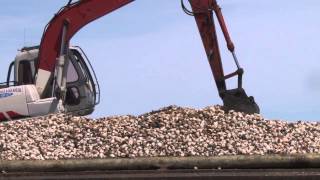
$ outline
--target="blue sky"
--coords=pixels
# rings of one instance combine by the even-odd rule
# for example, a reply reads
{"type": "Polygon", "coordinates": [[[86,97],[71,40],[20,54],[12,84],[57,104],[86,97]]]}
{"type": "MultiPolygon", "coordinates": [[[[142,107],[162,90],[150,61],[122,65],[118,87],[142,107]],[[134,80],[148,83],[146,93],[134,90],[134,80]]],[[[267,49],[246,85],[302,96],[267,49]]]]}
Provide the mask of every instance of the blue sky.
{"type": "MultiPolygon", "coordinates": [[[[92,117],[121,114],[139,114],[171,104],[198,108],[221,103],[210,70],[194,20],[182,12],[179,0],[164,0],[158,1],[139,0],[86,26],[72,39],[71,44],[81,46],[89,57],[96,71],[102,89],[102,100],[92,117]]],[[[236,51],[241,64],[245,68],[244,86],[248,94],[253,95],[260,106],[263,115],[268,119],[311,120],[316,121],[320,119],[320,52],[319,48],[320,14],[320,1],[314,0],[284,0],[280,1],[272,0],[233,0],[223,1],[218,1],[221,6],[233,40],[236,46],[236,51]]],[[[8,64],[13,60],[18,49],[25,45],[29,46],[39,44],[44,27],[58,9],[68,1],[16,0],[7,0],[2,2],[2,9],[0,13],[0,49],[1,71],[0,80],[5,81],[8,64]]],[[[231,56],[226,49],[220,30],[218,30],[220,39],[221,54],[226,72],[232,72],[235,67],[231,56]]],[[[231,87],[235,87],[235,81],[228,81],[231,87]]]]}

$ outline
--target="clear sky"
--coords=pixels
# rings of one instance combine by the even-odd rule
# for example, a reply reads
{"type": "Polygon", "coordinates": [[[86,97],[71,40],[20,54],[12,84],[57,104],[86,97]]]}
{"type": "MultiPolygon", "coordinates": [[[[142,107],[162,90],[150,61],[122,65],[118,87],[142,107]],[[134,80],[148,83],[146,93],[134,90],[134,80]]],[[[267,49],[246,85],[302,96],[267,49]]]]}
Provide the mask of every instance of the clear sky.
{"type": "MultiPolygon", "coordinates": [[[[195,23],[193,18],[184,14],[180,7],[180,0],[137,0],[131,4],[86,26],[72,39],[71,44],[81,46],[89,57],[96,71],[101,87],[102,101],[92,116],[97,117],[120,114],[139,114],[165,106],[174,104],[182,106],[199,108],[216,104],[221,104],[195,23]]],[[[238,57],[245,70],[244,81],[244,87],[249,95],[253,95],[260,106],[263,115],[268,119],[311,120],[318,121],[320,117],[320,51],[319,47],[320,37],[320,1],[316,0],[219,0],[232,37],[235,44],[238,57]]],[[[5,81],[9,63],[13,60],[18,49],[24,46],[38,45],[40,41],[44,27],[54,14],[67,0],[54,1],[32,0],[25,1],[17,0],[2,0],[2,8],[0,12],[0,58],[2,66],[0,68],[0,80],[5,81]]],[[[227,51],[220,30],[219,31],[221,52],[226,73],[231,72],[235,67],[231,56],[227,51]]],[[[231,81],[229,87],[235,87],[235,81],[231,81]]]]}

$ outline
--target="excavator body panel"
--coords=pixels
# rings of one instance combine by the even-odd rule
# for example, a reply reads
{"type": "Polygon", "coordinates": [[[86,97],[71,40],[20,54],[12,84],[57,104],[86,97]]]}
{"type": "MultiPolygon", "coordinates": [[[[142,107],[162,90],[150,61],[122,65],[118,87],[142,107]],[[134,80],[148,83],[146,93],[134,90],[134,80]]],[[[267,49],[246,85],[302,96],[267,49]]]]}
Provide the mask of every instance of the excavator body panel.
{"type": "Polygon", "coordinates": [[[30,117],[44,115],[57,112],[57,106],[58,104],[56,98],[50,98],[40,99],[39,95],[36,89],[35,85],[21,85],[19,86],[13,86],[6,88],[0,89],[0,121],[12,120],[13,119],[26,117],[30,117]]]}

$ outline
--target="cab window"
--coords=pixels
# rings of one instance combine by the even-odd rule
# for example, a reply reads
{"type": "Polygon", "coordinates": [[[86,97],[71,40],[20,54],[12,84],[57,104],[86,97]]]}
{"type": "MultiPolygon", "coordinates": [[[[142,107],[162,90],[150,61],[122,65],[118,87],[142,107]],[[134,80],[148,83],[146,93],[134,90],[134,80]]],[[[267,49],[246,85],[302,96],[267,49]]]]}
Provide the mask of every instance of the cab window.
{"type": "Polygon", "coordinates": [[[19,62],[19,65],[18,70],[19,68],[18,75],[18,85],[21,85],[34,84],[34,63],[33,61],[25,60],[24,60],[19,62]]]}
{"type": "Polygon", "coordinates": [[[69,61],[68,69],[67,74],[67,83],[75,82],[78,81],[79,77],[79,76],[72,62],[73,61],[69,61]]]}

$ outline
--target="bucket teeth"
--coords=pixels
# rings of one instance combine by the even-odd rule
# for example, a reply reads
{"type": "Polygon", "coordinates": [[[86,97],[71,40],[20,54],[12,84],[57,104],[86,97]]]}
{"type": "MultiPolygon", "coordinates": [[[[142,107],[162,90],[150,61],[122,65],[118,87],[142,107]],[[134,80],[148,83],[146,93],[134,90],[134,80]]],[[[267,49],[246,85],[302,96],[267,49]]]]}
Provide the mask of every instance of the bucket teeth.
{"type": "Polygon", "coordinates": [[[239,89],[235,89],[224,91],[226,92],[221,93],[221,96],[223,100],[223,105],[224,103],[223,109],[226,111],[233,110],[239,112],[243,112],[249,114],[260,113],[260,111],[259,107],[252,96],[248,97],[244,89],[240,88],[239,89]]]}

